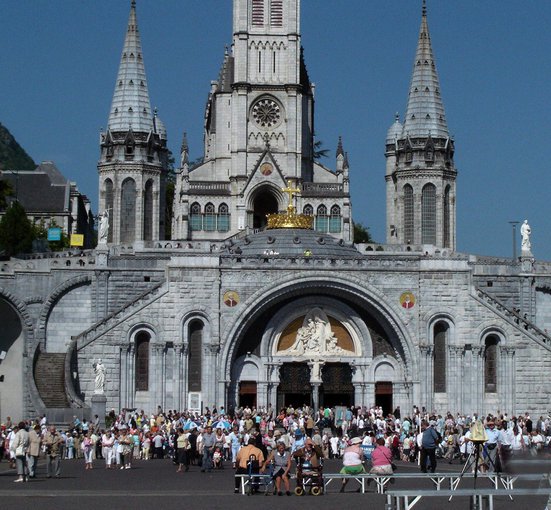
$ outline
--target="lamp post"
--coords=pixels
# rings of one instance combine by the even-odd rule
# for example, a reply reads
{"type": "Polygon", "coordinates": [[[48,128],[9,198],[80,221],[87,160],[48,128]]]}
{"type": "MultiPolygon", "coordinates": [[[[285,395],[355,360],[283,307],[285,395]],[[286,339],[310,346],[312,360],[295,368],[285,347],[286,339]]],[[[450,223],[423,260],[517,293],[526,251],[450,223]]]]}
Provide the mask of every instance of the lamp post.
{"type": "Polygon", "coordinates": [[[521,222],[519,221],[509,221],[509,223],[512,227],[512,233],[513,253],[513,261],[517,260],[516,241],[516,226],[521,222]]]}

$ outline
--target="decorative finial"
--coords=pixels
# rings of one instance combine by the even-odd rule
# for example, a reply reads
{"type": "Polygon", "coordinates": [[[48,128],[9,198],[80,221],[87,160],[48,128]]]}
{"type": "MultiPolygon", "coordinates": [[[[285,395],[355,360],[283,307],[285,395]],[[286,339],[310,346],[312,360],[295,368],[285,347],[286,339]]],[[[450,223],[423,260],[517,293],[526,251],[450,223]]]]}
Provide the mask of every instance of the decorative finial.
{"type": "Polygon", "coordinates": [[[427,12],[426,0],[423,0],[422,5],[422,16],[426,18],[427,12]]]}
{"type": "Polygon", "coordinates": [[[400,116],[399,112],[396,112],[395,115],[395,122],[399,122],[400,120],[400,116]]]}
{"type": "Polygon", "coordinates": [[[132,0],[131,3],[131,8],[135,8],[136,6],[136,0],[132,0]]]}

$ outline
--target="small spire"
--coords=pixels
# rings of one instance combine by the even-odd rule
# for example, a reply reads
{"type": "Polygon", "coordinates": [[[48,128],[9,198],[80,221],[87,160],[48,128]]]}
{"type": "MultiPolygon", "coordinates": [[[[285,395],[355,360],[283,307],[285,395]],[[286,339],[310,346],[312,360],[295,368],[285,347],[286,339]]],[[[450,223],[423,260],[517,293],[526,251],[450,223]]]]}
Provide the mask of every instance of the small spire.
{"type": "Polygon", "coordinates": [[[344,155],[344,153],[342,141],[342,136],[339,136],[337,149],[336,153],[336,157],[338,157],[342,155],[344,155]]]}
{"type": "Polygon", "coordinates": [[[348,152],[345,152],[344,157],[343,169],[349,169],[349,165],[348,152]]]}
{"type": "Polygon", "coordinates": [[[426,12],[426,0],[423,0],[423,12],[413,69],[408,102],[404,119],[404,132],[409,134],[413,137],[426,137],[428,132],[431,131],[436,138],[445,138],[449,136],[444,107],[441,96],[439,80],[432,48],[426,12]]]}
{"type": "Polygon", "coordinates": [[[187,137],[187,132],[184,132],[183,135],[181,149],[181,166],[182,168],[187,164],[189,163],[189,149],[187,137]]]}
{"type": "Polygon", "coordinates": [[[126,127],[131,120],[136,131],[149,133],[153,128],[153,120],[151,114],[151,110],[140,37],[137,20],[135,0],[132,0],[123,49],[108,122],[108,128],[112,131],[126,131],[126,127]]]}

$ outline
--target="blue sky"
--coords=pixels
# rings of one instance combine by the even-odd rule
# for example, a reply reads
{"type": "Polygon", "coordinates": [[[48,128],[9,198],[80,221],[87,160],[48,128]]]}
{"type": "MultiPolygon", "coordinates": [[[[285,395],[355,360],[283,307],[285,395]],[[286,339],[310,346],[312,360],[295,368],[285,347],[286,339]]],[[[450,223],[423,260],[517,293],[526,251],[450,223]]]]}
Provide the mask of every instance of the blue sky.
{"type": "MultiPolygon", "coordinates": [[[[540,0],[521,3],[512,0],[428,0],[429,25],[449,128],[456,141],[458,238],[457,251],[511,257],[512,249],[511,220],[530,220],[533,250],[536,259],[551,260],[551,220],[549,139],[551,135],[551,1],[540,0]]],[[[51,160],[97,204],[97,169],[99,129],[106,126],[131,0],[0,0],[0,94],[0,119],[36,161],[51,160]]],[[[316,134],[332,155],[322,163],[334,168],[334,152],[339,134],[349,155],[354,219],[368,226],[376,240],[385,241],[384,139],[396,112],[404,113],[420,22],[421,0],[302,0],[302,41],[311,80],[316,83],[316,134]]],[[[151,101],[168,129],[169,147],[178,154],[183,131],[187,131],[192,159],[201,156],[203,111],[211,79],[217,79],[225,45],[232,42],[232,0],[137,0],[138,16],[151,101]]]]}

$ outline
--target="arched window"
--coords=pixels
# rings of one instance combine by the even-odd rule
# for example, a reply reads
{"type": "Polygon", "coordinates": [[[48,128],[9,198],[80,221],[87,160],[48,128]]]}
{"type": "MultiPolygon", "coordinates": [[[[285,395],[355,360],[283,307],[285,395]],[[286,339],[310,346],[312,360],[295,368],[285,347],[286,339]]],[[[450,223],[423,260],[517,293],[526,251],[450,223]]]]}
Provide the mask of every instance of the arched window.
{"type": "Polygon", "coordinates": [[[136,206],[136,184],[134,180],[129,178],[124,180],[121,187],[121,204],[120,227],[120,239],[122,243],[129,242],[133,242],[135,239],[135,228],[136,206]]]}
{"type": "Polygon", "coordinates": [[[341,210],[339,206],[335,205],[331,208],[329,222],[329,232],[334,233],[338,233],[342,231],[341,224],[341,210]]]}
{"type": "Polygon", "coordinates": [[[201,207],[199,203],[196,202],[191,205],[190,212],[190,227],[192,231],[198,231],[202,230],[202,226],[201,207]]]}
{"type": "Polygon", "coordinates": [[[212,203],[208,203],[205,207],[203,222],[203,229],[206,231],[212,231],[216,230],[216,217],[215,208],[212,203]]]}
{"type": "Polygon", "coordinates": [[[484,375],[485,393],[497,393],[497,368],[498,350],[499,338],[495,335],[490,335],[485,339],[484,362],[484,375]]]}
{"type": "Polygon", "coordinates": [[[449,327],[447,323],[441,321],[434,326],[433,335],[433,369],[434,391],[436,393],[446,393],[446,353],[449,327]]]}
{"type": "Polygon", "coordinates": [[[144,240],[152,240],[153,236],[153,182],[150,178],[146,183],[144,191],[144,214],[143,218],[144,224],[144,240]]]}
{"type": "Polygon", "coordinates": [[[230,227],[230,219],[228,205],[223,203],[219,206],[218,211],[218,218],[217,225],[218,223],[217,230],[220,232],[225,232],[229,231],[230,227]]]}
{"type": "Polygon", "coordinates": [[[328,232],[328,222],[327,209],[325,205],[320,205],[317,209],[316,222],[316,226],[315,230],[321,232],[328,232]]]}
{"type": "MultiPolygon", "coordinates": [[[[105,208],[108,212],[111,217],[112,217],[114,202],[114,198],[113,183],[111,179],[106,179],[104,183],[105,195],[105,208]]],[[[109,227],[108,232],[108,242],[112,242],[113,234],[113,229],[109,227]]]]}
{"type": "Polygon", "coordinates": [[[189,391],[200,392],[202,387],[201,383],[202,375],[202,345],[204,324],[199,320],[193,320],[189,326],[189,347],[188,370],[188,387],[189,391]]]}
{"type": "Polygon", "coordinates": [[[136,391],[148,391],[149,387],[149,360],[150,334],[146,331],[141,331],[136,334],[135,343],[135,387],[136,391]]]}
{"type": "Polygon", "coordinates": [[[424,186],[422,190],[422,201],[421,205],[422,213],[422,244],[436,244],[436,187],[430,183],[424,186]]]}
{"type": "Polygon", "coordinates": [[[313,208],[310,204],[306,204],[303,209],[303,213],[304,215],[313,216],[313,208]]]}
{"type": "Polygon", "coordinates": [[[414,243],[414,204],[413,189],[411,185],[405,185],[404,188],[404,242],[408,244],[414,243]]]}
{"type": "Polygon", "coordinates": [[[451,187],[448,185],[445,189],[443,200],[443,241],[444,247],[450,248],[451,246],[450,231],[451,233],[450,224],[451,219],[450,202],[450,191],[451,187]]]}

